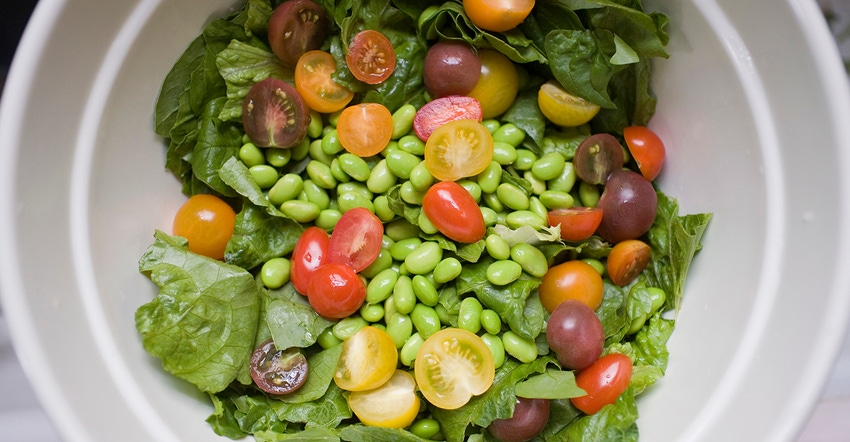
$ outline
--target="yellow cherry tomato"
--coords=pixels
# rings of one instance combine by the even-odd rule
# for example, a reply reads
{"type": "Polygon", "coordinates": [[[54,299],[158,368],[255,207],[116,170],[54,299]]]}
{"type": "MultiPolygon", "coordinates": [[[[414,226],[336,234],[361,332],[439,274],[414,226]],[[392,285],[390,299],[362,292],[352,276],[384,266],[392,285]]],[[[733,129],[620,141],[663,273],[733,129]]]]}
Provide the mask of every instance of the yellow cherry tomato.
{"type": "Polygon", "coordinates": [[[372,326],[367,326],[362,329],[342,343],[342,350],[334,376],[334,381],[341,389],[351,391],[362,391],[377,388],[387,382],[394,374],[398,361],[398,352],[393,340],[387,332],[372,326]]]}
{"type": "Polygon", "coordinates": [[[567,127],[579,126],[588,122],[599,112],[600,106],[569,93],[554,80],[550,80],[541,86],[538,93],[538,104],[544,116],[556,125],[567,127]]]}
{"type": "Polygon", "coordinates": [[[388,382],[373,390],[351,392],[348,399],[349,406],[358,419],[365,425],[389,428],[404,428],[410,425],[416,417],[420,409],[420,400],[416,393],[416,383],[413,376],[403,370],[396,370],[388,382]]]}
{"type": "Polygon", "coordinates": [[[483,172],[492,160],[494,151],[494,141],[492,136],[482,124],[474,120],[455,120],[444,124],[436,129],[429,137],[425,147],[424,158],[428,171],[436,178],[443,181],[452,181],[465,177],[473,176],[483,172]]]}
{"type": "Polygon", "coordinates": [[[502,53],[492,49],[484,49],[479,51],[479,55],[482,64],[480,77],[476,85],[468,96],[478,99],[481,105],[483,119],[495,118],[505,112],[514,103],[519,87],[519,76],[513,62],[502,53]]]}
{"type": "Polygon", "coordinates": [[[446,410],[456,409],[464,405],[474,396],[486,392],[493,383],[495,375],[495,365],[493,355],[481,337],[467,330],[456,328],[446,328],[435,333],[425,340],[418,352],[415,360],[414,369],[417,384],[425,399],[433,405],[446,410]]]}

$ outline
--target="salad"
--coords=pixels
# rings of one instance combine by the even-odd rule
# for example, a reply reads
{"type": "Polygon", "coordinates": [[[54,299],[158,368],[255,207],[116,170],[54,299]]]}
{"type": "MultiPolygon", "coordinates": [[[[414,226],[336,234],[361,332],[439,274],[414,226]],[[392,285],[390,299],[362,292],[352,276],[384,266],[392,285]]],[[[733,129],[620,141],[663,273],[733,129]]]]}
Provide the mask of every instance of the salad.
{"type": "Polygon", "coordinates": [[[172,232],[155,231],[154,241],[139,261],[140,270],[159,287],[159,294],[135,313],[143,346],[168,372],[208,394],[214,409],[207,421],[218,435],[236,439],[251,435],[257,440],[480,440],[637,440],[637,397],[663,377],[669,356],[665,344],[671,335],[689,267],[712,214],[680,215],[677,202],[654,186],[667,153],[663,141],[647,127],[657,102],[650,89],[651,58],[668,56],[665,14],[644,12],[640,1],[583,0],[451,1],[395,0],[248,0],[232,14],[213,20],[183,53],[165,79],[155,110],[155,129],[167,142],[166,167],[180,179],[188,199],[176,214],[172,232]]]}

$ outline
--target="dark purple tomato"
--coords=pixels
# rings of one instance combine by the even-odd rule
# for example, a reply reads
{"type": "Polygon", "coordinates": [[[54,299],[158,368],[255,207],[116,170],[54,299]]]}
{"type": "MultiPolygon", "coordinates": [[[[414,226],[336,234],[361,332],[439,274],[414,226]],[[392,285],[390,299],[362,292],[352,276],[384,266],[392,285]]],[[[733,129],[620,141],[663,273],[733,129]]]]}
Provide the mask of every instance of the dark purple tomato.
{"type": "Polygon", "coordinates": [[[293,86],[281,80],[270,77],[255,84],[251,87],[243,101],[242,121],[246,133],[257,146],[264,147],[272,147],[289,148],[301,142],[306,135],[310,119],[309,109],[299,94],[293,86]]]}
{"type": "Polygon", "coordinates": [[[601,133],[589,136],[577,148],[573,162],[576,174],[580,179],[591,184],[604,184],[611,173],[622,168],[624,163],[623,148],[613,135],[601,133]]]}
{"type": "Polygon", "coordinates": [[[481,71],[481,61],[469,44],[459,41],[441,41],[430,47],[426,55],[423,70],[423,77],[425,86],[429,93],[435,98],[451,95],[467,95],[477,84],[481,71]]]}
{"type": "Polygon", "coordinates": [[[327,31],[327,25],[324,12],[321,6],[310,0],[288,0],[276,7],[269,20],[268,29],[269,42],[273,52],[285,67],[294,67],[301,55],[311,50],[318,49],[323,42],[327,31]]]}
{"type": "Polygon", "coordinates": [[[488,427],[489,433],[502,442],[524,442],[532,439],[542,431],[548,422],[550,409],[549,400],[543,399],[530,399],[517,397],[514,412],[511,418],[494,420],[488,427]]]}
{"type": "Polygon", "coordinates": [[[546,327],[546,336],[548,345],[556,354],[559,362],[565,370],[580,370],[589,366],[599,358],[604,346],[605,336],[601,321],[593,310],[584,303],[576,300],[566,300],[558,305],[552,313],[546,327]]]}
{"type": "Polygon", "coordinates": [[[629,170],[618,170],[611,174],[606,184],[597,206],[603,210],[603,218],[597,232],[604,240],[615,244],[628,239],[636,239],[648,231],[654,222],[657,210],[657,195],[651,183],[640,174],[629,170]]]}
{"type": "Polygon", "coordinates": [[[269,339],[255,349],[250,360],[250,373],[253,380],[260,389],[270,394],[281,395],[293,392],[302,386],[307,379],[308,365],[306,357],[296,348],[281,350],[277,349],[273,341],[269,339]]]}

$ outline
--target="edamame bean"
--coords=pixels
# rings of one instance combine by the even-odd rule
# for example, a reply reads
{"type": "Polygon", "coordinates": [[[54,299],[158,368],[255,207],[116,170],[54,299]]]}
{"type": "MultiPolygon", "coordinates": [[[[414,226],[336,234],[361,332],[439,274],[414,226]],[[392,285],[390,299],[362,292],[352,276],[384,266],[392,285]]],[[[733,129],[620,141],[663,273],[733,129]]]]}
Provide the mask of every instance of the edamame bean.
{"type": "Polygon", "coordinates": [[[581,260],[590,265],[602,276],[605,272],[605,266],[600,260],[592,258],[584,258],[581,260]]]}
{"type": "Polygon", "coordinates": [[[405,219],[400,218],[385,225],[385,234],[395,241],[419,236],[420,231],[419,227],[412,224],[405,219]]]}
{"type": "Polygon", "coordinates": [[[444,259],[434,268],[433,273],[434,280],[439,284],[442,284],[453,280],[458,276],[459,276],[462,270],[462,265],[459,260],[453,257],[449,257],[444,259]]]}
{"type": "Polygon", "coordinates": [[[307,134],[309,138],[315,139],[321,137],[324,126],[322,119],[322,115],[317,111],[311,110],[310,113],[311,120],[308,126],[307,134]]]}
{"type": "Polygon", "coordinates": [[[547,222],[546,220],[530,210],[521,210],[517,211],[511,212],[506,215],[505,224],[514,229],[524,226],[530,226],[539,229],[545,227],[547,222]]]}
{"type": "Polygon", "coordinates": [[[337,338],[343,341],[352,336],[365,327],[369,325],[366,320],[359,316],[350,316],[340,320],[332,326],[333,335],[337,338]]]}
{"type": "Polygon", "coordinates": [[[311,138],[317,138],[315,137],[305,137],[300,143],[291,148],[291,160],[299,161],[305,159],[309,151],[311,142],[311,138]]]}
{"type": "Polygon", "coordinates": [[[411,104],[405,104],[398,108],[392,115],[393,129],[391,139],[398,139],[409,132],[413,126],[413,122],[417,109],[411,104]]]}
{"type": "Polygon", "coordinates": [[[486,128],[491,135],[495,133],[495,132],[501,125],[501,124],[498,120],[494,119],[485,119],[487,120],[483,120],[481,124],[486,128]]]}
{"type": "Polygon", "coordinates": [[[574,167],[572,162],[565,162],[563,170],[560,175],[547,183],[547,188],[550,190],[556,190],[564,192],[570,192],[572,189],[576,181],[576,176],[574,167]]]}
{"type": "Polygon", "coordinates": [[[437,290],[433,283],[425,276],[421,275],[414,275],[412,278],[412,285],[414,293],[419,301],[424,305],[433,307],[437,304],[439,297],[437,290]]]}
{"type": "Polygon", "coordinates": [[[420,156],[424,155],[425,146],[425,142],[420,139],[419,137],[413,134],[402,136],[398,141],[398,146],[400,150],[410,153],[414,155],[420,156]]]}
{"type": "Polygon", "coordinates": [[[390,172],[385,159],[381,159],[373,168],[366,181],[366,185],[369,191],[379,194],[386,193],[392,186],[396,184],[397,179],[395,175],[390,172]]]}
{"type": "Polygon", "coordinates": [[[540,249],[528,243],[518,243],[511,248],[510,255],[511,259],[519,264],[524,271],[536,277],[542,277],[548,270],[548,262],[546,257],[540,249]]]}
{"type": "Polygon", "coordinates": [[[272,187],[277,182],[279,175],[275,168],[266,164],[260,164],[249,168],[249,172],[256,183],[261,189],[267,189],[272,187]]]}
{"type": "Polygon", "coordinates": [[[507,285],[517,280],[522,272],[522,267],[513,260],[507,259],[505,260],[498,260],[488,265],[486,272],[486,276],[489,281],[495,285],[507,285]]]}
{"type": "Polygon", "coordinates": [[[494,193],[501,181],[502,173],[503,170],[501,165],[495,161],[491,161],[484,171],[477,176],[477,182],[482,193],[494,193]]]}
{"type": "Polygon", "coordinates": [[[417,303],[417,299],[413,291],[411,278],[408,275],[400,274],[394,286],[392,295],[396,312],[407,315],[412,312],[417,303]]]}
{"type": "Polygon", "coordinates": [[[379,253],[377,258],[368,266],[359,273],[366,278],[373,278],[382,271],[391,268],[393,260],[387,248],[382,248],[379,253]]]}
{"type": "Polygon", "coordinates": [[[529,197],[529,210],[537,215],[544,220],[548,220],[548,210],[536,196],[529,197]]]}
{"type": "Polygon", "coordinates": [[[278,179],[268,192],[268,197],[270,202],[275,205],[279,205],[286,201],[297,198],[303,189],[303,180],[300,175],[293,173],[288,173],[278,179]]]}
{"type": "Polygon", "coordinates": [[[489,309],[485,309],[481,311],[480,319],[482,328],[488,333],[494,335],[498,335],[501,331],[502,325],[501,320],[499,316],[494,310],[489,309]]]}
{"type": "Polygon", "coordinates": [[[410,432],[419,437],[428,440],[433,439],[436,435],[440,433],[441,429],[439,422],[434,419],[428,418],[424,418],[418,420],[411,425],[410,432]]]}
{"type": "Polygon", "coordinates": [[[385,195],[380,195],[374,199],[373,204],[375,209],[375,213],[382,222],[389,222],[395,218],[396,216],[390,207],[388,197],[385,195]]]}
{"type": "Polygon", "coordinates": [[[436,234],[439,230],[433,224],[427,216],[424,211],[420,211],[418,218],[418,224],[420,228],[424,233],[429,234],[436,234]]]}
{"type": "Polygon", "coordinates": [[[349,192],[337,196],[337,200],[339,211],[343,214],[352,209],[360,207],[365,208],[374,214],[375,210],[374,203],[368,198],[357,192],[349,192]]]}
{"type": "Polygon", "coordinates": [[[573,207],[574,203],[573,196],[566,192],[557,190],[546,190],[540,194],[539,199],[548,210],[553,210],[573,207]]]}
{"type": "Polygon", "coordinates": [[[391,268],[388,268],[377,273],[369,282],[367,286],[365,299],[367,303],[377,303],[382,302],[392,295],[394,288],[399,276],[397,271],[391,268]]]}
{"type": "Polygon", "coordinates": [[[421,160],[417,156],[399,149],[389,152],[386,157],[387,165],[392,173],[398,177],[405,180],[409,179],[410,174],[414,167],[419,164],[421,160]]]}
{"type": "Polygon", "coordinates": [[[365,198],[369,199],[369,200],[373,199],[374,195],[372,191],[370,191],[366,185],[360,182],[352,181],[353,182],[341,183],[336,187],[337,194],[352,193],[356,193],[365,198]]]}
{"type": "Polygon", "coordinates": [[[371,171],[370,167],[363,158],[354,154],[346,152],[338,156],[340,166],[345,173],[355,180],[361,182],[365,182],[369,178],[371,171]]]}
{"type": "Polygon", "coordinates": [[[311,160],[306,167],[306,171],[311,181],[323,189],[333,189],[337,186],[337,181],[331,172],[330,165],[317,160],[311,160]]]}
{"type": "Polygon", "coordinates": [[[420,191],[413,187],[413,186],[409,180],[402,183],[399,191],[399,195],[401,199],[409,204],[416,205],[421,205],[425,195],[425,191],[420,191]]]}
{"type": "Polygon", "coordinates": [[[489,333],[484,333],[481,337],[493,356],[496,369],[504,363],[506,357],[504,344],[499,336],[489,333]]]}
{"type": "Polygon", "coordinates": [[[531,184],[532,195],[539,195],[546,190],[546,182],[538,178],[530,171],[525,171],[523,174],[523,178],[531,184]]]}
{"type": "Polygon", "coordinates": [[[524,130],[511,123],[502,124],[492,135],[495,142],[496,141],[504,142],[513,146],[513,147],[517,147],[525,140],[526,134],[524,130]]]}
{"type": "Polygon", "coordinates": [[[330,165],[335,156],[326,154],[322,149],[322,139],[317,139],[310,143],[308,151],[310,158],[314,161],[318,161],[330,167],[330,165]]]}
{"type": "Polygon", "coordinates": [[[498,216],[496,212],[492,209],[488,207],[483,207],[479,206],[480,210],[482,214],[482,218],[484,219],[485,226],[489,227],[495,225],[498,221],[498,216]]]}
{"type": "Polygon", "coordinates": [[[495,259],[500,260],[508,259],[511,254],[511,247],[506,240],[497,234],[489,234],[485,240],[485,246],[489,255],[495,259]]]}
{"type": "Polygon", "coordinates": [[[508,143],[502,142],[494,142],[494,147],[493,160],[500,164],[504,166],[511,165],[517,158],[516,148],[508,143]]]}
{"type": "Polygon", "coordinates": [[[322,209],[328,209],[330,206],[330,197],[325,189],[317,185],[314,181],[308,179],[303,181],[302,190],[306,197],[307,201],[313,202],[322,209]]]}
{"type": "Polygon", "coordinates": [[[481,312],[483,311],[483,307],[478,299],[472,296],[463,299],[460,304],[458,316],[458,327],[469,331],[476,334],[481,328],[481,312]]]}
{"type": "Polygon", "coordinates": [[[348,182],[352,179],[342,168],[338,157],[334,157],[329,167],[332,175],[336,181],[343,183],[348,182]]]}
{"type": "Polygon", "coordinates": [[[275,289],[281,287],[289,281],[291,269],[291,264],[288,258],[280,257],[276,257],[268,260],[262,265],[260,274],[262,283],[267,287],[271,289],[275,289]]]}
{"type": "Polygon", "coordinates": [[[457,181],[472,197],[476,202],[479,202],[481,197],[482,193],[481,189],[477,182],[469,179],[462,179],[457,181]]]}
{"type": "Polygon", "coordinates": [[[344,150],[344,149],[338,137],[338,133],[335,129],[330,131],[322,137],[322,143],[321,147],[323,152],[328,155],[335,155],[344,150]]]}
{"type": "Polygon", "coordinates": [[[387,328],[386,332],[390,335],[395,344],[397,349],[402,348],[405,343],[411,336],[413,332],[413,325],[412,321],[408,315],[396,312],[389,319],[386,324],[387,328]]]}
{"type": "Polygon", "coordinates": [[[439,263],[443,257],[443,250],[437,242],[433,241],[425,241],[409,253],[404,259],[404,264],[411,273],[416,274],[425,274],[431,272],[439,263]]]}
{"type": "Polygon", "coordinates": [[[262,150],[253,143],[247,142],[239,149],[239,158],[248,168],[265,163],[265,157],[262,150]]]}
{"type": "Polygon", "coordinates": [[[269,164],[274,167],[280,168],[288,164],[291,159],[292,153],[291,149],[287,149],[267,148],[265,151],[265,161],[269,164]]]}
{"type": "Polygon", "coordinates": [[[564,156],[557,152],[552,152],[545,154],[535,161],[531,169],[532,174],[541,180],[546,181],[552,180],[561,175],[566,163],[564,156]]]}
{"type": "Polygon", "coordinates": [[[502,183],[497,187],[496,194],[499,200],[507,207],[513,210],[526,210],[529,206],[529,198],[525,191],[512,183],[502,183]]]}
{"type": "Polygon", "coordinates": [[[538,354],[537,347],[535,343],[522,337],[510,330],[509,330],[502,334],[502,341],[506,353],[524,363],[531,363],[537,358],[538,354]]]}
{"type": "Polygon", "coordinates": [[[307,223],[316,219],[322,210],[317,205],[308,201],[296,200],[287,201],[281,204],[280,210],[288,217],[300,223],[307,223]]]}
{"type": "Polygon", "coordinates": [[[454,323],[453,320],[452,314],[449,313],[447,309],[444,305],[438,303],[434,308],[438,315],[442,324],[451,324],[456,325],[456,316],[454,316],[454,323]]]}
{"type": "Polygon", "coordinates": [[[582,181],[579,183],[579,187],[578,194],[583,206],[588,207],[596,207],[600,198],[600,190],[598,186],[582,181]]]}
{"type": "Polygon", "coordinates": [[[493,193],[485,193],[482,195],[482,199],[486,205],[486,206],[490,208],[494,211],[498,213],[504,211],[505,207],[503,203],[499,198],[495,192],[493,193]]]}
{"type": "Polygon", "coordinates": [[[435,179],[428,169],[427,164],[423,161],[422,161],[410,171],[409,181],[414,189],[421,192],[427,191],[434,183],[435,179]]]}
{"type": "Polygon", "coordinates": [[[417,303],[410,315],[414,327],[421,336],[426,339],[434,333],[440,330],[441,326],[439,317],[434,308],[420,303],[417,303]]]}
{"type": "Polygon", "coordinates": [[[411,367],[415,360],[416,356],[424,341],[423,337],[417,332],[415,332],[407,339],[399,352],[399,359],[405,366],[411,367]]]}
{"type": "Polygon", "coordinates": [[[422,244],[422,240],[417,237],[412,237],[410,238],[400,239],[390,246],[389,249],[391,255],[395,261],[403,262],[410,253],[422,244]]]}
{"type": "Polygon", "coordinates": [[[527,171],[532,169],[534,162],[539,158],[533,152],[527,149],[517,149],[517,158],[512,166],[517,170],[522,171],[527,171]]]}
{"type": "Polygon", "coordinates": [[[318,335],[317,342],[323,349],[327,349],[332,348],[342,343],[342,341],[334,335],[331,326],[318,335]]]}
{"type": "Polygon", "coordinates": [[[364,303],[360,309],[360,316],[368,322],[372,323],[380,321],[384,318],[384,309],[383,305],[379,303],[377,304],[364,303]]]}
{"type": "Polygon", "coordinates": [[[324,209],[326,210],[321,210],[318,216],[314,221],[315,225],[323,229],[328,230],[332,230],[336,225],[342,216],[342,214],[339,210],[333,209],[324,209]]]}

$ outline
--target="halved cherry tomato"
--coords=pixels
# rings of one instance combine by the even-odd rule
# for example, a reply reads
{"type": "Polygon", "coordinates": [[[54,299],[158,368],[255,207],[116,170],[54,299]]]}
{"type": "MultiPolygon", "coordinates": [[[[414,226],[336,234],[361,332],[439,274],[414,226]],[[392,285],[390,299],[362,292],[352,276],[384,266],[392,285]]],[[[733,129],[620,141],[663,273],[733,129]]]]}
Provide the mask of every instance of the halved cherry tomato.
{"type": "Polygon", "coordinates": [[[560,225],[560,236],[563,240],[576,242],[585,240],[590,237],[596,231],[602,220],[603,214],[603,210],[595,207],[574,207],[570,208],[556,209],[548,212],[548,224],[553,227],[560,225]]]}
{"type": "Polygon", "coordinates": [[[443,181],[432,186],[427,190],[422,201],[422,209],[429,220],[442,234],[455,241],[463,243],[471,243],[481,240],[486,232],[486,228],[482,213],[471,194],[461,185],[453,181],[443,181]]]}
{"type": "Polygon", "coordinates": [[[356,391],[351,393],[348,398],[349,407],[363,424],[387,428],[405,428],[411,424],[419,412],[420,408],[420,400],[416,393],[416,383],[412,375],[402,370],[396,370],[388,382],[375,389],[364,391],[356,391]]]}
{"type": "Polygon", "coordinates": [[[475,25],[482,29],[490,31],[501,32],[507,31],[514,28],[520,24],[530,13],[535,4],[535,0],[463,0],[463,6],[467,16],[475,25]]]}
{"type": "Polygon", "coordinates": [[[363,391],[377,388],[389,381],[395,372],[398,362],[398,351],[392,337],[385,331],[373,326],[367,326],[345,340],[342,344],[342,350],[334,374],[334,381],[341,389],[349,391],[363,391]]]}
{"type": "Polygon", "coordinates": [[[347,151],[361,157],[367,157],[375,155],[385,148],[392,136],[393,125],[392,114],[384,105],[377,103],[362,103],[347,107],[341,112],[337,124],[337,132],[339,141],[347,151]]]}
{"type": "Polygon", "coordinates": [[[270,77],[252,85],[243,100],[242,109],[242,121],[244,129],[249,137],[258,147],[272,147],[289,148],[301,142],[306,135],[310,119],[309,108],[295,88],[290,84],[276,78],[270,77]]]}
{"type": "Polygon", "coordinates": [[[612,173],[623,168],[624,160],[623,149],[618,140],[608,133],[596,133],[584,139],[577,148],[573,160],[573,164],[576,174],[581,180],[591,184],[604,184],[612,173]]]}
{"type": "Polygon", "coordinates": [[[557,125],[565,127],[572,127],[581,125],[590,121],[600,111],[600,106],[587,101],[566,91],[556,80],[550,80],[541,86],[538,93],[538,103],[541,111],[547,119],[557,125]]]}
{"type": "Polygon", "coordinates": [[[576,385],[586,391],[587,395],[570,399],[573,405],[577,408],[587,414],[594,414],[606,405],[613,404],[628,387],[633,371],[632,363],[628,356],[616,353],[611,353],[602,357],[588,367],[580,371],[576,376],[576,385]]]}
{"type": "Polygon", "coordinates": [[[427,140],[424,155],[424,160],[429,171],[436,179],[444,181],[452,181],[465,177],[473,176],[485,170],[492,160],[494,151],[494,141],[489,131],[480,123],[474,120],[455,120],[447,123],[436,129],[427,140]]]}
{"type": "Polygon", "coordinates": [[[490,388],[495,376],[494,357],[481,337],[467,330],[456,328],[445,328],[433,334],[425,340],[416,355],[414,367],[416,381],[424,397],[434,406],[448,410],[456,409],[467,403],[473,396],[482,394],[490,388]]]}
{"type": "Polygon", "coordinates": [[[291,257],[291,273],[290,280],[296,291],[305,296],[308,295],[310,280],[317,269],[326,261],[329,245],[329,236],[325,230],[318,227],[313,226],[306,229],[301,235],[295,245],[291,257]]]}
{"type": "Polygon", "coordinates": [[[379,218],[367,209],[362,207],[351,209],[345,212],[335,226],[330,238],[328,253],[328,262],[338,262],[348,265],[353,268],[355,272],[359,272],[369,266],[379,255],[381,248],[384,229],[383,224],[379,218]]]}
{"type": "Polygon", "coordinates": [[[643,126],[628,126],[623,131],[623,135],[631,156],[635,159],[641,173],[647,180],[651,181],[655,179],[661,171],[666,155],[666,149],[663,142],[655,132],[648,128],[643,126]]]}
{"type": "Polygon", "coordinates": [[[366,294],[366,284],[349,265],[338,263],[327,263],[322,265],[312,274],[309,284],[307,294],[309,303],[318,314],[328,319],[340,319],[351,315],[359,310],[365,300],[366,294]]]}
{"type": "Polygon", "coordinates": [[[580,260],[570,260],[552,267],[543,276],[538,290],[541,303],[550,313],[562,302],[569,299],[574,299],[582,302],[595,311],[601,304],[604,288],[601,276],[597,270],[589,264],[580,260]]]}
{"type": "Polygon", "coordinates": [[[631,282],[646,268],[651,257],[651,249],[649,245],[642,241],[637,239],[629,239],[618,243],[613,247],[607,258],[607,268],[608,274],[613,283],[621,287],[627,285],[631,282]]]}
{"type": "Polygon", "coordinates": [[[493,118],[501,115],[513,104],[517,95],[519,86],[519,76],[513,62],[502,53],[492,49],[481,49],[478,54],[481,61],[481,74],[476,85],[467,95],[480,101],[482,112],[482,118],[487,119],[493,118]]]}
{"type": "Polygon", "coordinates": [[[198,194],[189,198],[178,210],[173,221],[172,232],[175,236],[180,236],[188,239],[188,247],[191,252],[219,260],[223,258],[227,244],[234,232],[236,213],[227,203],[214,195],[204,194],[198,194]]]}
{"type": "Polygon", "coordinates": [[[396,57],[394,49],[389,39],[380,32],[375,30],[364,30],[355,35],[352,39],[346,55],[346,60],[348,68],[357,79],[368,84],[377,84],[386,80],[394,70],[396,62],[396,57]]]}
{"type": "Polygon", "coordinates": [[[268,339],[255,349],[250,359],[249,370],[253,381],[260,389],[270,394],[281,395],[290,393],[300,388],[306,381],[309,369],[307,360],[303,353],[298,348],[278,349],[272,339],[268,339]]]}
{"type": "Polygon", "coordinates": [[[421,140],[427,141],[433,131],[448,122],[458,120],[474,120],[480,122],[482,121],[482,111],[480,102],[477,99],[465,96],[453,95],[435,99],[425,104],[416,112],[413,123],[414,131],[421,140]]]}
{"type": "Polygon", "coordinates": [[[332,113],[345,107],[354,98],[354,93],[347,88],[335,82],[331,76],[336,70],[336,64],[331,54],[320,50],[314,50],[306,53],[299,58],[295,70],[294,76],[296,88],[306,103],[312,110],[322,113],[332,113]]]}

